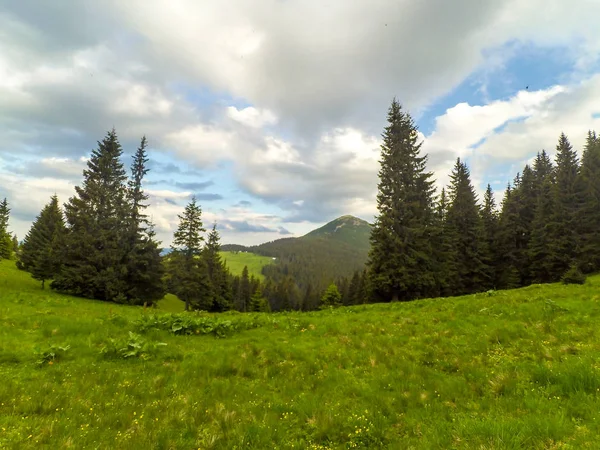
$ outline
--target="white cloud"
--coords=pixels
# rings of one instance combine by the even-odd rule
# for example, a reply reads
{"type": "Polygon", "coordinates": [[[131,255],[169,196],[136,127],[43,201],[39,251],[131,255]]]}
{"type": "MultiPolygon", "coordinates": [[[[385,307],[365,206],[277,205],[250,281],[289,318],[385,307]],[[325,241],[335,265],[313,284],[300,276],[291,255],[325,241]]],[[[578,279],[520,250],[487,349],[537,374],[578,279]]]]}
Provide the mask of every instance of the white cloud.
{"type": "Polygon", "coordinates": [[[256,128],[261,128],[267,125],[273,125],[277,123],[277,118],[270,110],[262,110],[252,107],[247,107],[240,110],[233,106],[227,107],[227,113],[230,118],[249,127],[256,128]]]}

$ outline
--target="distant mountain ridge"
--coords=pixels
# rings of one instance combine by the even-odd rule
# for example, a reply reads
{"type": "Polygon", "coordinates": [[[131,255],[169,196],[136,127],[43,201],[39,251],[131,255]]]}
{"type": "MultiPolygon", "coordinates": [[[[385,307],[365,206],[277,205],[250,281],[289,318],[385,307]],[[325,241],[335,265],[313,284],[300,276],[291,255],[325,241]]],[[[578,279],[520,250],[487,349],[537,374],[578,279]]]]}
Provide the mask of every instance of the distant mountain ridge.
{"type": "Polygon", "coordinates": [[[354,271],[363,269],[367,260],[370,244],[371,225],[362,219],[349,215],[344,215],[300,237],[294,238],[284,238],[254,246],[226,245],[221,246],[223,251],[246,251],[266,256],[278,258],[275,262],[263,268],[263,274],[276,280],[289,275],[293,276],[301,289],[310,286],[316,289],[321,289],[327,284],[341,277],[351,276],[354,271]]]}

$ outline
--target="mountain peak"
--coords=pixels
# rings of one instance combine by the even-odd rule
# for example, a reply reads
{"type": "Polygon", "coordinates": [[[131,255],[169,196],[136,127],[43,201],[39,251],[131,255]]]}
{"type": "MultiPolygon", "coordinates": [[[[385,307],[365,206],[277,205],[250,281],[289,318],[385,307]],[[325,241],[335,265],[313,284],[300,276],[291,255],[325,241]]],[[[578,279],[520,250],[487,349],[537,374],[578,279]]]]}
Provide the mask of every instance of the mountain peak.
{"type": "Polygon", "coordinates": [[[351,215],[344,215],[305,235],[305,237],[328,237],[348,241],[353,241],[358,236],[362,236],[370,234],[370,229],[371,227],[369,223],[361,219],[351,215]]]}

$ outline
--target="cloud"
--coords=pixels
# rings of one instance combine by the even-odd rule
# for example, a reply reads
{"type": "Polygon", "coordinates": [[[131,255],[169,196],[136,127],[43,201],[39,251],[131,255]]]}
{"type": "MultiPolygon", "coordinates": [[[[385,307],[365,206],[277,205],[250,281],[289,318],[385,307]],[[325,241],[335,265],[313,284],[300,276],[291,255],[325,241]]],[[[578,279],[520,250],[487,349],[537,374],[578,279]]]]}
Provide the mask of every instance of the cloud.
{"type": "Polygon", "coordinates": [[[261,128],[267,125],[273,125],[277,123],[277,118],[271,111],[258,109],[250,106],[240,110],[233,106],[227,107],[227,113],[230,118],[249,127],[256,128],[261,128]]]}
{"type": "Polygon", "coordinates": [[[194,194],[197,200],[202,201],[211,201],[220,200],[224,198],[221,194],[211,193],[196,193],[198,194],[194,194]]]}
{"type": "Polygon", "coordinates": [[[166,185],[171,190],[152,190],[152,210],[162,237],[169,240],[183,205],[193,193],[212,187],[204,201],[216,200],[229,191],[258,201],[223,210],[206,211],[207,217],[263,226],[271,231],[239,233],[230,229],[226,238],[259,239],[279,235],[282,222],[293,232],[349,212],[370,220],[375,211],[380,136],[389,102],[395,94],[416,118],[470,75],[482,76],[481,83],[492,83],[497,69],[524,45],[540,48],[561,48],[575,70],[559,87],[540,89],[480,105],[465,101],[448,109],[434,122],[434,131],[423,138],[431,169],[444,182],[457,155],[468,157],[474,175],[499,181],[512,178],[511,168],[542,148],[553,149],[558,132],[565,130],[579,147],[588,127],[598,126],[593,99],[598,97],[598,80],[588,75],[598,68],[600,52],[597,28],[600,2],[593,1],[578,9],[560,0],[500,0],[494,3],[471,0],[417,2],[378,0],[373,2],[317,1],[233,0],[227,3],[199,3],[191,0],[65,1],[50,5],[40,1],[7,2],[0,17],[0,189],[14,198],[14,216],[27,217],[41,208],[56,184],[65,196],[80,179],[85,157],[107,130],[115,126],[126,152],[136,148],[142,135],[147,134],[151,147],[148,186],[166,185]],[[227,166],[228,179],[215,178],[215,185],[206,184],[206,171],[227,166]],[[25,202],[15,186],[39,198],[36,202],[25,202]],[[265,204],[278,218],[269,218],[259,210],[265,204]],[[20,174],[18,184],[5,175],[20,174]]]}

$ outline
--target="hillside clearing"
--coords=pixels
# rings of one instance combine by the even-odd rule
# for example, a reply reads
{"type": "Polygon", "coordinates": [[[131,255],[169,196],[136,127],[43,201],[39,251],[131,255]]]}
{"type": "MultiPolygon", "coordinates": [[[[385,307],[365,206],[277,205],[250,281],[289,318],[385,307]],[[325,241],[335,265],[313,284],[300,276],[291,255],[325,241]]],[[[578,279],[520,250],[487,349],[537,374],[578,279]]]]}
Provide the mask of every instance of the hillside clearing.
{"type": "Polygon", "coordinates": [[[361,306],[313,313],[193,315],[188,324],[162,313],[155,317],[149,310],[69,297],[45,290],[9,262],[0,262],[0,426],[0,448],[209,448],[220,449],[245,448],[495,448],[598,448],[600,444],[600,376],[598,327],[600,311],[600,277],[592,277],[584,286],[538,285],[514,291],[494,292],[459,298],[361,306]],[[188,327],[192,335],[175,335],[158,323],[188,327]],[[219,339],[209,330],[218,326],[228,336],[219,339]]]}
{"type": "Polygon", "coordinates": [[[253,276],[263,281],[264,277],[262,273],[262,268],[266,265],[273,263],[273,259],[272,258],[248,252],[232,252],[226,251],[221,253],[222,258],[233,275],[241,275],[243,270],[244,266],[248,267],[249,276],[253,276]]]}

